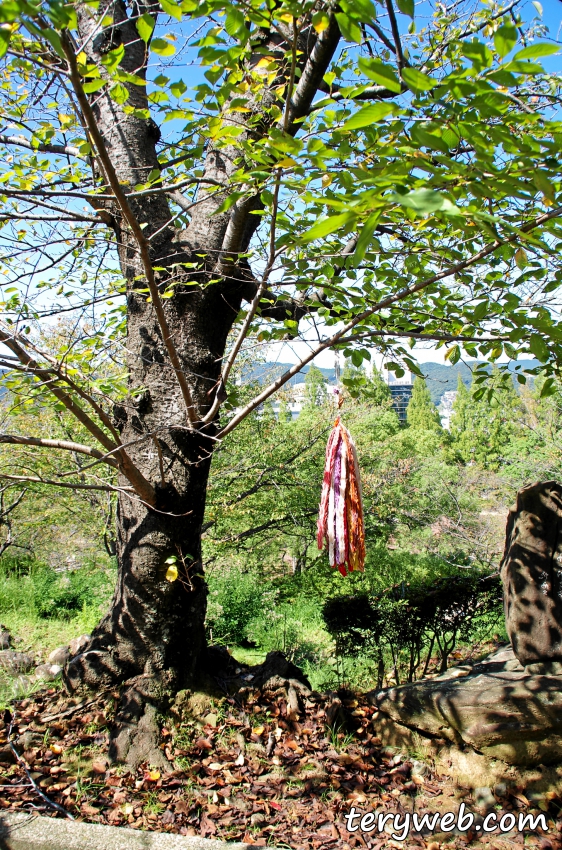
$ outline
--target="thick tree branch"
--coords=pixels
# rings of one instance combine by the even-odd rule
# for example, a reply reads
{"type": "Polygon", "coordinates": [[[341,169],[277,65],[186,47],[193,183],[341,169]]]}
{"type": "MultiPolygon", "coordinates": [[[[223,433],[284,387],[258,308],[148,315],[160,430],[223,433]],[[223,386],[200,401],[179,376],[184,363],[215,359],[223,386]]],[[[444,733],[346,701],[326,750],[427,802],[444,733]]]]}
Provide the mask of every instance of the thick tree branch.
{"type": "Polygon", "coordinates": [[[197,415],[190,390],[169,329],[150,257],[149,244],[141,226],[133,212],[113,166],[90,104],[83,88],[73,48],[67,34],[62,32],[61,41],[69,66],[71,81],[99,160],[107,180],[117,200],[122,213],[136,240],[156,316],[163,336],[164,343],[182,393],[188,420],[193,425],[197,420],[197,415]]]}
{"type": "Polygon", "coordinates": [[[298,84],[291,96],[283,123],[288,133],[295,135],[300,127],[299,120],[303,118],[308,114],[314,98],[320,87],[323,78],[336,51],[341,35],[337,21],[332,12],[329,25],[318,37],[302,71],[298,84]]]}
{"type": "Polygon", "coordinates": [[[10,136],[0,133],[0,143],[8,145],[15,145],[26,148],[34,152],[39,152],[68,155],[83,159],[87,159],[87,157],[81,155],[79,149],[73,146],[53,144],[33,144],[26,138],[22,136],[10,136]]]}

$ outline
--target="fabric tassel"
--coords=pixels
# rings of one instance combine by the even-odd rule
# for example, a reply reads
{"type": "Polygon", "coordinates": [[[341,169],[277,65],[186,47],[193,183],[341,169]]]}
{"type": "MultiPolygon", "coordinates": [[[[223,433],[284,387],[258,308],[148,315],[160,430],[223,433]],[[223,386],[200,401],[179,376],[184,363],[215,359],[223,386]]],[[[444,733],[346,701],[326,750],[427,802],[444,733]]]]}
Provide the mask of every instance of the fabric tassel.
{"type": "Polygon", "coordinates": [[[317,527],[317,540],[320,551],[327,544],[330,566],[338,569],[343,576],[355,570],[364,571],[365,547],[363,513],[360,478],[355,446],[348,430],[343,426],[338,417],[328,440],[326,451],[326,459],[317,527]]]}

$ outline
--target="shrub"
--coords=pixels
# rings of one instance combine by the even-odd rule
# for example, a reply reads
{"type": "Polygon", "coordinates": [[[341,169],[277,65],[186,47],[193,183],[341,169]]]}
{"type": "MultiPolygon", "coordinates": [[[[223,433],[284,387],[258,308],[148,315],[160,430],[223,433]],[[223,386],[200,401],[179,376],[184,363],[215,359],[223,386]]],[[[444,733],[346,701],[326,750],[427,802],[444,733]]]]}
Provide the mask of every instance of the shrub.
{"type": "Polygon", "coordinates": [[[356,657],[362,655],[370,656],[378,664],[378,685],[382,684],[387,667],[391,664],[397,684],[401,678],[411,681],[427,673],[433,651],[437,648],[441,661],[441,672],[446,670],[448,657],[459,641],[468,641],[484,621],[495,627],[503,612],[501,584],[498,576],[482,576],[462,574],[409,584],[401,583],[376,596],[360,595],[334,597],[323,606],[322,613],[327,629],[336,642],[336,653],[341,656],[356,657]]]}

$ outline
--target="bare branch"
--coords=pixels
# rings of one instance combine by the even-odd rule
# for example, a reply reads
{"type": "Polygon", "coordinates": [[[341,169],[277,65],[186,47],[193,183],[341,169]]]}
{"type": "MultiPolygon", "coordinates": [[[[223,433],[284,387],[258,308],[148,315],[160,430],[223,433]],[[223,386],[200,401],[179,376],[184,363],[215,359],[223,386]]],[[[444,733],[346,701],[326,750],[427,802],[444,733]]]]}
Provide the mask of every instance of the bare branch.
{"type": "MultiPolygon", "coordinates": [[[[51,369],[41,367],[23,348],[11,333],[4,332],[0,326],[0,342],[4,343],[29,370],[33,374],[43,382],[47,388],[86,428],[105,449],[115,454],[121,471],[133,486],[140,497],[150,505],[154,504],[156,497],[154,488],[133,463],[125,451],[106,434],[91,418],[86,412],[67,392],[57,385],[56,381],[61,379],[53,375],[51,369]]],[[[91,400],[95,406],[95,401],[91,400]]]]}
{"type": "Polygon", "coordinates": [[[100,451],[86,445],[69,441],[46,439],[16,435],[4,434],[0,433],[0,444],[4,443],[16,445],[25,445],[56,449],[74,452],[90,456],[98,459],[114,468],[118,468],[118,463],[112,458],[105,455],[100,451]]]}
{"type": "Polygon", "coordinates": [[[135,490],[132,488],[112,486],[113,485],[94,485],[66,482],[62,482],[37,476],[31,476],[13,475],[4,473],[0,473],[0,480],[7,480],[21,482],[28,482],[41,484],[75,490],[95,490],[107,492],[122,492],[134,494],[135,490]]]}
{"type": "Polygon", "coordinates": [[[392,0],[386,0],[386,5],[390,21],[397,59],[399,72],[405,66],[405,62],[399,30],[393,4],[392,0]]]}

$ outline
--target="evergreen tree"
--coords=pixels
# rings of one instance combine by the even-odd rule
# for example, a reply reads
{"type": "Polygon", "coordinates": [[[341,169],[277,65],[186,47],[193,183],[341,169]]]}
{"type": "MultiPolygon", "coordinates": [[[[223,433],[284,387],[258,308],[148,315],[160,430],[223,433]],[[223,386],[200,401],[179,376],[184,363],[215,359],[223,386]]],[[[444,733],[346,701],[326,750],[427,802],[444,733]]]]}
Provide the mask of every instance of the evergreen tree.
{"type": "Polygon", "coordinates": [[[436,407],[431,400],[430,392],[423,378],[415,377],[411,398],[407,408],[407,421],[409,426],[414,429],[422,431],[436,431],[441,429],[440,417],[436,407]]]}
{"type": "Polygon", "coordinates": [[[319,368],[312,364],[306,375],[305,382],[305,394],[303,408],[316,408],[322,406],[325,402],[327,398],[327,380],[319,368]]]}
{"type": "Polygon", "coordinates": [[[498,373],[491,378],[492,388],[478,397],[471,391],[459,385],[458,394],[454,405],[451,426],[451,434],[457,454],[466,463],[474,462],[490,469],[498,469],[510,452],[510,445],[520,429],[518,424],[521,414],[521,403],[511,379],[505,382],[498,373]]]}
{"type": "Polygon", "coordinates": [[[457,383],[456,397],[453,405],[453,409],[451,419],[451,435],[454,440],[458,440],[461,434],[467,430],[468,423],[470,415],[471,397],[471,393],[463,381],[459,373],[457,383]]]}

